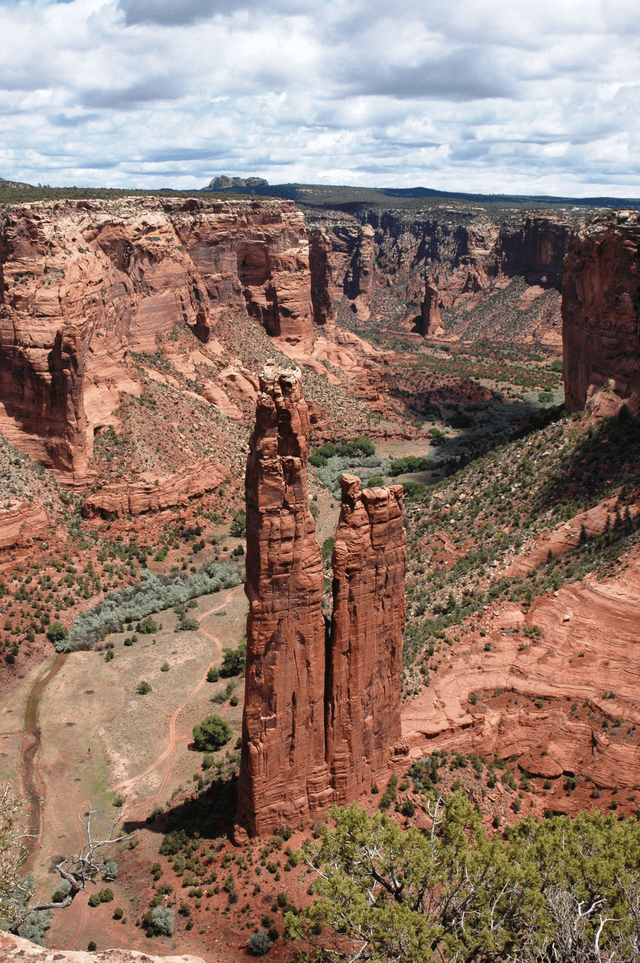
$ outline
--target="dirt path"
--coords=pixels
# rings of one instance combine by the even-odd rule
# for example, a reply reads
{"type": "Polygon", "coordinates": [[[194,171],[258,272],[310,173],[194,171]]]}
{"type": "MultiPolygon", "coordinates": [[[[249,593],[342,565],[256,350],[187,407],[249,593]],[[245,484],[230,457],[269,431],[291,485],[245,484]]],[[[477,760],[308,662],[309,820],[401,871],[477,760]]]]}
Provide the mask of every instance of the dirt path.
{"type": "Polygon", "coordinates": [[[41,733],[38,723],[40,701],[46,685],[57,675],[67,659],[67,653],[58,653],[46,672],[37,679],[28,696],[21,741],[21,753],[20,770],[22,777],[23,791],[27,798],[29,810],[28,821],[27,848],[28,854],[26,866],[29,868],[31,861],[40,848],[43,834],[43,813],[46,796],[46,786],[38,767],[38,755],[41,733]]]}
{"type": "MultiPolygon", "coordinates": [[[[141,773],[114,786],[110,787],[110,791],[128,791],[138,782],[169,759],[169,765],[160,787],[153,797],[137,803],[133,806],[123,811],[121,817],[122,821],[130,820],[133,814],[158,802],[164,794],[174,769],[178,739],[176,730],[178,717],[206,683],[208,670],[213,667],[215,663],[211,661],[207,666],[200,680],[182,704],[176,708],[169,720],[169,739],[166,748],[156,760],[141,773]]],[[[216,648],[216,657],[220,656],[222,652],[221,641],[206,630],[200,625],[199,631],[212,641],[216,648]]],[[[228,596],[223,603],[212,608],[199,616],[199,621],[208,616],[224,609],[228,603],[228,596]]]]}
{"type": "MultiPolygon", "coordinates": [[[[180,715],[206,683],[208,671],[215,663],[222,653],[222,645],[219,639],[201,626],[199,631],[212,641],[216,648],[216,659],[208,664],[197,684],[182,703],[174,711],[169,720],[167,745],[161,754],[142,772],[109,788],[110,792],[126,792],[160,766],[168,762],[164,778],[158,790],[152,797],[140,801],[121,812],[119,821],[124,822],[140,816],[141,812],[156,804],[166,793],[167,787],[175,769],[178,741],[177,722],[180,715]]],[[[88,908],[85,899],[74,901],[78,903],[76,929],[67,946],[68,950],[76,948],[88,925],[88,908]]],[[[84,831],[81,827],[80,818],[87,810],[91,800],[86,799],[78,811],[78,843],[80,848],[84,842],[84,831]]],[[[224,609],[230,603],[228,594],[224,602],[199,615],[199,621],[224,609]]]]}

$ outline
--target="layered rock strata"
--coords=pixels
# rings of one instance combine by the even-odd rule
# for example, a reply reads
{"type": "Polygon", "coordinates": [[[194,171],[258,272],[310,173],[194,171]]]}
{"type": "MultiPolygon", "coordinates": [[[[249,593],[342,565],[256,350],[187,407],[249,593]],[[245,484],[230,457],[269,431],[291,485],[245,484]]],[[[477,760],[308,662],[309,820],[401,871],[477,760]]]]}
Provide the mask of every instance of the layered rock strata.
{"type": "MultiPolygon", "coordinates": [[[[220,201],[126,198],[116,201],[42,202],[10,208],[0,226],[0,430],[14,445],[54,471],[62,482],[81,486],[87,479],[95,432],[114,422],[114,413],[122,392],[141,393],[127,366],[134,352],[155,353],[158,339],[166,337],[177,326],[187,325],[205,344],[223,311],[244,309],[272,334],[291,344],[313,342],[313,312],[308,238],[302,213],[289,201],[220,201]]],[[[321,270],[316,279],[316,299],[326,313],[321,270]]]]}
{"type": "Polygon", "coordinates": [[[162,478],[142,479],[129,483],[121,483],[105,487],[88,496],[82,504],[82,513],[84,517],[120,517],[127,514],[136,515],[149,511],[157,511],[176,505],[185,505],[191,499],[200,497],[206,492],[216,489],[227,475],[224,469],[212,459],[207,459],[201,463],[186,467],[182,470],[162,478]]]}
{"type": "Polygon", "coordinates": [[[640,223],[636,212],[619,212],[595,223],[577,235],[565,262],[562,309],[563,325],[565,404],[569,411],[580,409],[590,402],[598,406],[603,413],[612,415],[625,404],[635,414],[640,413],[640,223]]]}
{"type": "MultiPolygon", "coordinates": [[[[331,240],[331,282],[334,299],[346,298],[356,318],[383,321],[396,316],[405,308],[407,322],[412,324],[425,303],[424,278],[432,279],[438,287],[438,306],[446,311],[467,310],[519,277],[532,293],[531,300],[518,308],[524,312],[542,293],[549,292],[523,321],[517,335],[519,340],[532,339],[559,345],[561,337],[559,295],[562,284],[563,261],[575,227],[575,217],[568,212],[493,211],[476,204],[444,204],[431,204],[423,210],[381,209],[360,204],[354,215],[341,211],[307,211],[307,221],[331,240]]],[[[433,326],[425,323],[424,333],[433,336],[433,326]]],[[[489,322],[492,338],[495,334],[495,322],[489,322]]]]}
{"type": "Polygon", "coordinates": [[[3,963],[63,963],[204,963],[201,957],[185,954],[166,956],[151,956],[147,953],[128,949],[108,949],[96,952],[50,949],[37,945],[30,941],[8,933],[0,932],[0,952],[3,963]]]}
{"type": "Polygon", "coordinates": [[[300,825],[308,814],[357,798],[386,767],[400,732],[400,682],[405,611],[404,590],[406,555],[401,486],[362,491],[357,477],[344,476],[343,504],[334,553],[334,614],[330,634],[322,610],[323,577],[322,560],[308,503],[306,477],[310,417],[303,396],[299,369],[284,370],[271,363],[263,370],[246,474],[247,528],[247,564],[246,591],[250,604],[247,626],[247,664],[236,838],[268,834],[281,824],[300,825]]]}
{"type": "Polygon", "coordinates": [[[402,485],[361,491],[361,480],[345,473],[341,480],[342,504],[332,560],[334,601],[330,655],[328,659],[328,696],[326,721],[327,759],[330,766],[335,803],[342,805],[367,792],[388,766],[389,753],[401,736],[399,705],[399,681],[402,669],[403,634],[406,612],[404,581],[406,570],[406,539],[402,514],[402,485]]]}

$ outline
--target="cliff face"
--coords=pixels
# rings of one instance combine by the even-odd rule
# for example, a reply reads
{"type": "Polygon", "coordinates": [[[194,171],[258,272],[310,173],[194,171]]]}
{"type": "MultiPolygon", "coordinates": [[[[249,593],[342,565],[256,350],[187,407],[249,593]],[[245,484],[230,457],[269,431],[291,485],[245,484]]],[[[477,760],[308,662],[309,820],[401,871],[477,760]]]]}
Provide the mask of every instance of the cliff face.
{"type": "Polygon", "coordinates": [[[401,735],[399,699],[404,627],[406,612],[404,581],[406,570],[406,539],[402,515],[402,486],[361,491],[361,479],[344,473],[342,477],[342,505],[332,560],[334,605],[332,623],[327,712],[327,751],[336,803],[342,805],[369,791],[376,778],[385,772],[391,750],[401,735]]]}
{"type": "Polygon", "coordinates": [[[565,262],[562,311],[563,321],[565,404],[569,411],[583,408],[590,401],[604,413],[613,415],[624,403],[635,414],[640,413],[640,223],[636,213],[623,212],[588,228],[576,237],[565,262]]]}
{"type": "Polygon", "coordinates": [[[346,475],[343,484],[343,506],[334,552],[334,613],[331,636],[327,636],[322,607],[323,571],[313,518],[309,511],[306,482],[309,418],[298,370],[283,370],[272,364],[264,368],[246,475],[247,527],[247,573],[245,590],[250,602],[247,630],[247,665],[236,839],[267,834],[283,823],[299,826],[307,814],[328,808],[334,801],[349,802],[371,786],[373,776],[383,773],[400,733],[400,681],[405,613],[404,590],[406,547],[401,508],[402,486],[359,492],[360,480],[346,475]]]}
{"type": "MultiPolygon", "coordinates": [[[[449,206],[445,204],[423,211],[362,209],[355,215],[338,212],[312,212],[307,215],[308,222],[318,226],[330,237],[332,245],[331,267],[334,298],[345,297],[358,318],[384,321],[390,298],[398,303],[394,314],[405,310],[407,322],[424,309],[424,277],[431,279],[438,287],[438,301],[432,310],[472,307],[516,277],[523,277],[528,286],[538,288],[537,293],[550,289],[560,290],[562,282],[562,265],[575,225],[569,216],[554,213],[544,214],[517,211],[492,212],[475,205],[449,206]]],[[[559,300],[556,296],[552,312],[546,311],[537,331],[528,331],[523,335],[560,342],[560,317],[559,300]]]]}
{"type": "Polygon", "coordinates": [[[207,342],[223,310],[243,308],[270,332],[294,344],[314,339],[308,243],[303,216],[289,201],[161,201],[128,197],[120,201],[43,202],[10,209],[0,229],[0,430],[16,446],[58,473],[60,480],[81,485],[86,479],[94,433],[108,423],[123,390],[135,393],[139,390],[125,371],[130,352],[155,352],[157,336],[166,336],[177,325],[188,325],[202,342],[207,342]]]}
{"type": "Polygon", "coordinates": [[[315,524],[308,505],[306,481],[309,429],[309,418],[298,370],[284,371],[274,366],[266,367],[261,375],[255,430],[251,439],[246,478],[247,516],[247,561],[245,590],[250,602],[247,630],[247,667],[241,767],[238,788],[238,824],[251,835],[263,834],[286,822],[298,824],[308,813],[323,808],[332,801],[325,758],[324,710],[325,694],[325,625],[322,610],[323,575],[321,553],[315,535],[315,524]]]}

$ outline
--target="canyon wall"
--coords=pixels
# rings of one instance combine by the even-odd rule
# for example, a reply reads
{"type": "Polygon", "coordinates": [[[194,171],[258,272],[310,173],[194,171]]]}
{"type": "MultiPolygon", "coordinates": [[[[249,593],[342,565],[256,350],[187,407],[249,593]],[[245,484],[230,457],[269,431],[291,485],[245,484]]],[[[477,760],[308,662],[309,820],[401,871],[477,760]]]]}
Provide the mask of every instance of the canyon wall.
{"type": "Polygon", "coordinates": [[[590,402],[605,414],[615,414],[624,404],[636,415],[640,414],[640,222],[635,212],[621,212],[598,219],[577,235],[565,262],[562,311],[563,325],[565,404],[569,411],[580,409],[590,402]]]}
{"type": "MultiPolygon", "coordinates": [[[[126,367],[135,352],[155,352],[158,338],[166,337],[176,325],[188,325],[201,342],[207,343],[218,318],[228,309],[245,310],[272,335],[294,344],[313,341],[313,311],[308,239],[302,213],[289,201],[239,201],[126,198],[116,201],[41,202],[9,208],[0,227],[0,431],[17,447],[56,472],[60,481],[81,486],[86,481],[94,434],[112,421],[122,391],[139,392],[126,367]]],[[[322,266],[315,274],[315,297],[325,321],[330,312],[322,290],[322,266]]]]}
{"type": "Polygon", "coordinates": [[[344,475],[342,509],[334,550],[334,611],[330,633],[322,611],[323,578],[322,559],[309,506],[306,481],[309,434],[309,416],[298,369],[284,370],[271,362],[262,371],[256,418],[246,470],[247,538],[247,573],[245,590],[251,604],[247,625],[247,662],[242,746],[235,839],[271,833],[282,824],[299,826],[309,814],[355,799],[384,773],[400,733],[402,649],[405,618],[404,579],[406,568],[406,543],[402,517],[402,486],[360,491],[360,479],[344,475]]]}
{"type": "Polygon", "coordinates": [[[341,806],[356,799],[385,774],[390,752],[401,736],[399,699],[406,606],[404,588],[407,552],[402,513],[402,485],[361,491],[361,480],[345,473],[341,478],[342,504],[332,561],[334,602],[328,675],[326,728],[327,756],[331,771],[335,802],[341,806]]]}
{"type": "MultiPolygon", "coordinates": [[[[401,317],[403,308],[407,322],[419,314],[434,316],[436,311],[471,307],[519,276],[538,293],[552,288],[559,293],[562,282],[562,266],[575,226],[575,218],[567,212],[492,211],[478,205],[445,203],[422,210],[384,210],[362,206],[353,214],[337,211],[307,211],[307,221],[330,238],[332,247],[331,268],[334,299],[345,298],[358,319],[383,321],[392,316],[401,317]],[[437,302],[425,297],[425,275],[438,290],[437,302]]],[[[533,338],[560,343],[560,309],[558,295],[539,326],[541,330],[533,338]]],[[[442,333],[438,326],[424,325],[423,334],[442,333]]]]}

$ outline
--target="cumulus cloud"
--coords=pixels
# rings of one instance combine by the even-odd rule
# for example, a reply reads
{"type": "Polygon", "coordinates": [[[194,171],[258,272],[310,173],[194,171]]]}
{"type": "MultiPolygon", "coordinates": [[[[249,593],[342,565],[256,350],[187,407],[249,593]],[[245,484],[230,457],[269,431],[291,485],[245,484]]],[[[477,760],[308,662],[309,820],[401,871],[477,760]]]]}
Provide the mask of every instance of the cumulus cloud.
{"type": "Polygon", "coordinates": [[[201,187],[217,173],[262,175],[272,182],[299,181],[406,187],[416,185],[465,191],[635,195],[640,154],[637,108],[640,79],[637,8],[630,0],[459,0],[407,0],[392,13],[387,0],[31,0],[5,0],[0,3],[0,111],[3,117],[0,176],[34,182],[142,187],[201,187]]]}

